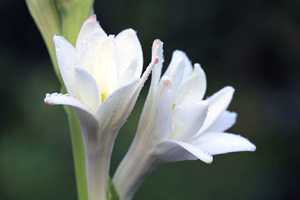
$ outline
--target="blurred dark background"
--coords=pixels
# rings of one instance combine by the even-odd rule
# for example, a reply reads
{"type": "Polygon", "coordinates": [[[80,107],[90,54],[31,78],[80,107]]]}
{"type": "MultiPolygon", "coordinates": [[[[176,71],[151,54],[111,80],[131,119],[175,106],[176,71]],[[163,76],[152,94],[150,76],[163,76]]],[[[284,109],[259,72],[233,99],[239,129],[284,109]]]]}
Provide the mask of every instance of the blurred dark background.
{"type": "MultiPolygon", "coordinates": [[[[238,122],[229,132],[240,134],[250,139],[258,147],[255,153],[244,152],[215,156],[213,164],[207,165],[200,161],[190,161],[166,165],[151,177],[136,194],[135,199],[152,200],[250,199],[261,200],[300,199],[300,135],[299,131],[300,125],[300,4],[300,0],[230,0],[226,1],[222,0],[155,0],[151,1],[133,0],[95,0],[95,12],[106,33],[115,34],[126,28],[131,27],[137,31],[143,48],[145,65],[149,63],[152,40],[159,38],[164,42],[165,68],[168,64],[173,50],[179,49],[185,51],[191,60],[201,64],[206,73],[208,82],[207,96],[227,85],[231,85],[237,90],[229,109],[238,113],[238,122]]],[[[59,91],[60,87],[55,75],[45,46],[39,32],[32,19],[23,0],[12,1],[0,0],[1,23],[0,28],[0,91],[1,95],[0,158],[0,200],[31,200],[36,199],[51,200],[55,199],[72,200],[76,199],[76,190],[70,138],[66,115],[61,106],[51,107],[44,105],[43,99],[46,93],[59,91]]],[[[140,97],[132,114],[117,138],[112,160],[111,175],[126,152],[134,135],[149,83],[148,81],[140,97]]]]}

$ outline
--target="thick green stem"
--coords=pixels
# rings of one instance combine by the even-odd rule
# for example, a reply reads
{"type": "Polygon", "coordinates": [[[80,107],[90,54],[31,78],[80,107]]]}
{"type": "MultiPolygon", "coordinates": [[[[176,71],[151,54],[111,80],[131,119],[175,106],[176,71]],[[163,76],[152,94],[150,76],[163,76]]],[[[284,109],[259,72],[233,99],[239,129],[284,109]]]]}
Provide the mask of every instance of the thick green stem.
{"type": "MultiPolygon", "coordinates": [[[[62,24],[62,35],[74,46],[76,46],[76,41],[79,33],[84,21],[89,18],[92,8],[93,4],[93,0],[56,0],[61,14],[62,24]]],[[[66,111],[68,116],[72,142],[74,160],[76,179],[79,200],[88,200],[87,176],[86,171],[86,159],[85,154],[80,123],[74,109],[70,107],[66,107],[66,111]]]]}
{"type": "Polygon", "coordinates": [[[85,152],[83,144],[81,129],[81,127],[77,116],[73,108],[69,106],[65,106],[65,109],[68,116],[69,125],[70,127],[71,137],[73,152],[74,163],[75,167],[75,171],[77,187],[78,199],[81,200],[88,200],[87,180],[86,173],[86,169],[85,152]]]}

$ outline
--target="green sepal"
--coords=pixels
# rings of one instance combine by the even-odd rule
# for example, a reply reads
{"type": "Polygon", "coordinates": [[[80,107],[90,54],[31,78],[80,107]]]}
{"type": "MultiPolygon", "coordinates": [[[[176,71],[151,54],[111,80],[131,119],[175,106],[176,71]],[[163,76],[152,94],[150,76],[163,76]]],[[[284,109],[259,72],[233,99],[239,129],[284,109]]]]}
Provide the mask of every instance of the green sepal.
{"type": "Polygon", "coordinates": [[[119,196],[113,182],[112,181],[110,177],[109,176],[108,183],[108,200],[120,200],[119,197],[119,196]]]}
{"type": "Polygon", "coordinates": [[[94,0],[56,0],[57,2],[58,7],[60,11],[62,20],[62,33],[65,38],[74,46],[76,45],[76,41],[80,30],[82,26],[84,21],[88,19],[91,14],[93,6],[94,0]]]}

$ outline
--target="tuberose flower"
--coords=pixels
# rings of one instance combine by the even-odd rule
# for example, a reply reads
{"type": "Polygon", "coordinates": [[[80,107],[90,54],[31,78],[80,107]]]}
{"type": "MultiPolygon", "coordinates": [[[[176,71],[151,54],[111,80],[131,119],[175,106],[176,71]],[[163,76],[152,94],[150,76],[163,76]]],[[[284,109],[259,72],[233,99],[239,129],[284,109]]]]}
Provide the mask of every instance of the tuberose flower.
{"type": "Polygon", "coordinates": [[[112,35],[107,36],[96,20],[96,16],[92,15],[83,25],[77,39],[76,48],[73,46],[61,36],[54,36],[53,40],[55,44],[56,54],[59,67],[68,94],[47,94],[44,100],[47,105],[69,105],[73,107],[77,114],[81,125],[86,156],[88,186],[89,200],[103,200],[107,199],[107,184],[110,159],[114,141],[118,132],[130,113],[135,103],[139,93],[144,83],[154,66],[158,62],[158,58],[154,57],[141,78],[143,62],[142,48],[134,30],[130,29],[124,30],[116,36],[112,35]]]}
{"type": "Polygon", "coordinates": [[[145,180],[149,176],[165,163],[199,159],[206,163],[211,163],[214,155],[240,151],[255,151],[256,147],[247,139],[238,135],[223,132],[228,129],[235,123],[237,114],[226,110],[230,103],[234,92],[233,88],[229,86],[224,88],[205,100],[202,100],[206,90],[206,79],[205,74],[199,64],[195,64],[193,68],[187,56],[182,52],[177,50],[173,54],[171,62],[164,75],[160,79],[163,59],[162,50],[163,43],[159,40],[155,40],[153,47],[153,55],[159,55],[159,64],[153,69],[150,89],[142,112],[135,138],[129,150],[119,166],[115,174],[113,179],[121,200],[127,200],[131,199],[136,191],[145,180]]]}

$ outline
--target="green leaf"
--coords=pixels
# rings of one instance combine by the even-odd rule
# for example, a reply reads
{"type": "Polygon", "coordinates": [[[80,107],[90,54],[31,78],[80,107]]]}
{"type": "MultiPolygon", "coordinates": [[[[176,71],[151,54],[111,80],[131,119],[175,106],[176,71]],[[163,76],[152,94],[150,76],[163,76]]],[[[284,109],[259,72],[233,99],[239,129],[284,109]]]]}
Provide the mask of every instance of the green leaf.
{"type": "Polygon", "coordinates": [[[108,195],[108,200],[120,200],[116,189],[113,182],[112,181],[110,177],[109,176],[108,185],[108,190],[109,188],[108,195]]]}

